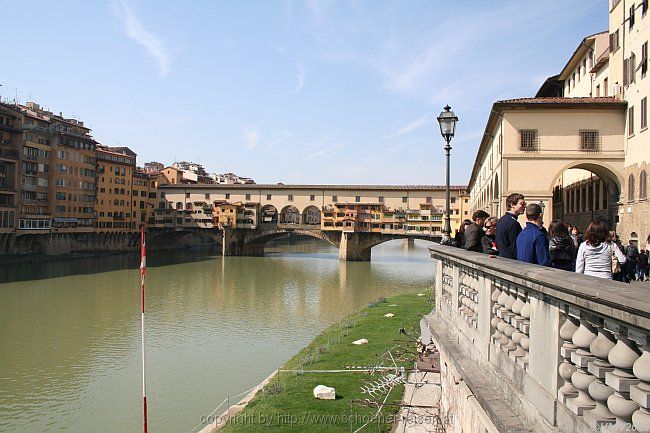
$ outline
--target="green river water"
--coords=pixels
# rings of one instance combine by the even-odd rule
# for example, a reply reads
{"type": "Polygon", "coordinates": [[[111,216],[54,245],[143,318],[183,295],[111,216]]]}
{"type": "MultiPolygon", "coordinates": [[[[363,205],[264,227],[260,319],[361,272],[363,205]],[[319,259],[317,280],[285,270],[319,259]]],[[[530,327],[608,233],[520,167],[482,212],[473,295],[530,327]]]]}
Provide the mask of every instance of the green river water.
{"type": "MultiPolygon", "coordinates": [[[[295,240],[268,244],[265,257],[223,257],[209,251],[152,253],[148,257],[147,296],[147,385],[150,433],[188,433],[225,398],[252,388],[291,357],[328,326],[379,297],[405,291],[428,292],[433,284],[434,267],[423,240],[408,248],[406,241],[391,241],[373,248],[372,263],[339,263],[336,249],[316,240],[295,240]]],[[[137,254],[0,267],[0,432],[142,432],[139,275],[137,254]]]]}

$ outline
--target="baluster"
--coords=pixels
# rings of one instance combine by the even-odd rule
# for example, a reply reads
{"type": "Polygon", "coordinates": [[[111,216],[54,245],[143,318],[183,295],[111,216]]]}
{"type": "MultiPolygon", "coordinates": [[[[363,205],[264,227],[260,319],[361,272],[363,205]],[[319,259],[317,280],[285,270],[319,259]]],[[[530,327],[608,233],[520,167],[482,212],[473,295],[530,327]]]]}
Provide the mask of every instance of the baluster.
{"type": "Polygon", "coordinates": [[[505,303],[506,312],[504,314],[504,319],[507,324],[504,330],[504,334],[508,337],[509,341],[503,349],[508,353],[515,350],[517,346],[512,338],[514,333],[517,329],[511,324],[516,315],[513,313],[512,308],[515,303],[517,299],[515,295],[516,289],[509,287],[508,297],[505,303]]]}
{"type": "Polygon", "coordinates": [[[512,306],[512,312],[516,315],[512,318],[511,323],[515,328],[512,337],[513,341],[517,346],[515,350],[509,353],[509,355],[514,361],[519,363],[520,359],[527,355],[527,351],[522,346],[522,339],[526,338],[526,333],[522,332],[520,328],[524,320],[524,319],[521,315],[523,308],[526,304],[525,300],[526,294],[524,290],[518,288],[516,299],[512,306]]]}
{"type": "Polygon", "coordinates": [[[615,391],[604,383],[606,373],[614,369],[612,365],[607,362],[609,353],[616,344],[616,340],[610,332],[601,327],[597,327],[598,335],[591,343],[589,349],[592,354],[597,358],[593,361],[588,363],[588,371],[597,378],[589,386],[588,391],[590,395],[596,402],[595,410],[589,411],[585,414],[585,419],[592,430],[599,431],[603,431],[605,426],[614,424],[615,420],[614,416],[609,410],[606,404],[608,397],[615,391]]]}
{"type": "Polygon", "coordinates": [[[563,360],[558,369],[559,374],[565,383],[558,389],[558,398],[562,403],[566,404],[568,398],[574,398],[578,396],[578,391],[571,382],[571,377],[577,368],[570,360],[571,354],[578,349],[572,342],[573,334],[579,329],[579,321],[567,315],[565,322],[561,325],[559,334],[563,342],[560,352],[563,360]]]}
{"type": "Polygon", "coordinates": [[[637,431],[644,432],[650,432],[650,345],[646,344],[643,348],[641,356],[634,362],[633,369],[633,373],[640,381],[639,383],[630,387],[630,398],[641,406],[632,416],[632,424],[637,431]]]}
{"type": "Polygon", "coordinates": [[[591,397],[588,392],[588,387],[595,378],[592,374],[588,373],[587,367],[589,362],[594,360],[595,358],[589,351],[590,344],[597,336],[595,328],[585,319],[581,319],[579,328],[573,335],[572,340],[578,349],[571,354],[571,361],[577,366],[577,370],[571,375],[571,381],[578,391],[578,397],[567,399],[567,406],[575,415],[582,416],[586,410],[594,409],[596,405],[595,401],[591,397]]]}
{"type": "Polygon", "coordinates": [[[630,386],[638,384],[640,381],[636,378],[632,372],[633,365],[640,355],[635,343],[623,336],[618,336],[618,341],[608,354],[608,362],[614,366],[614,370],[605,374],[605,383],[614,389],[614,393],[607,398],[607,405],[610,411],[616,418],[616,422],[611,431],[630,431],[632,419],[632,414],[639,408],[638,404],[630,399],[630,386]]]}
{"type": "Polygon", "coordinates": [[[520,359],[518,361],[523,368],[527,370],[529,359],[529,337],[530,321],[532,309],[526,292],[524,290],[524,299],[525,303],[522,307],[520,315],[524,319],[519,326],[519,330],[525,335],[521,339],[520,345],[526,352],[524,356],[520,359]]]}

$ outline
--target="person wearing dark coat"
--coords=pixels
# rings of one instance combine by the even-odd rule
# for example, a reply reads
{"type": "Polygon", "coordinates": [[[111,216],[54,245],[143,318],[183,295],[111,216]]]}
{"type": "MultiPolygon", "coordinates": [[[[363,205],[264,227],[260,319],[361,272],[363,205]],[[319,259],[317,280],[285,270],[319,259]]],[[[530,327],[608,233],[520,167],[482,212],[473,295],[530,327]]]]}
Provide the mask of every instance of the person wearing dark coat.
{"type": "Polygon", "coordinates": [[[473,213],[472,218],[473,222],[465,228],[465,249],[469,251],[482,252],[481,238],[485,235],[483,228],[485,220],[490,216],[484,210],[478,210],[473,213]]]}
{"type": "Polygon", "coordinates": [[[472,222],[468,219],[465,219],[461,225],[460,229],[456,231],[456,233],[454,239],[454,246],[458,247],[459,248],[464,248],[465,243],[464,236],[466,227],[472,222]]]}
{"type": "Polygon", "coordinates": [[[551,267],[568,271],[575,272],[575,260],[577,252],[575,250],[575,244],[569,232],[567,224],[558,220],[554,220],[549,227],[549,253],[551,260],[551,267]]]}
{"type": "Polygon", "coordinates": [[[523,230],[517,219],[525,211],[526,203],[522,194],[514,193],[508,196],[506,200],[506,206],[508,210],[499,220],[496,227],[496,241],[499,257],[503,257],[512,259],[516,259],[516,241],[519,234],[523,230]]]}
{"type": "Polygon", "coordinates": [[[484,253],[492,255],[498,255],[498,250],[497,250],[495,234],[496,232],[496,225],[499,218],[493,217],[489,217],[485,222],[484,226],[485,232],[485,236],[481,240],[482,249],[484,253]]]}
{"type": "Polygon", "coordinates": [[[549,242],[542,228],[542,217],[543,213],[540,205],[536,203],[531,203],[526,206],[526,216],[527,220],[526,227],[522,230],[517,239],[516,246],[517,260],[524,262],[546,266],[551,266],[551,259],[549,253],[549,242]]]}

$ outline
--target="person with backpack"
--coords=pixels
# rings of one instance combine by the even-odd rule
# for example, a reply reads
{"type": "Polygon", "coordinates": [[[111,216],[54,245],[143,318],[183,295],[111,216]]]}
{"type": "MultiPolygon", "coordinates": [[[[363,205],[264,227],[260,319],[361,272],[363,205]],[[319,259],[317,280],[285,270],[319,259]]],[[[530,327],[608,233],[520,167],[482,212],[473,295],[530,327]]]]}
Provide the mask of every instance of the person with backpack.
{"type": "Polygon", "coordinates": [[[633,240],[630,240],[629,245],[625,248],[625,252],[627,263],[627,275],[630,280],[636,280],[636,273],[638,262],[639,255],[639,251],[633,240]]]}
{"type": "Polygon", "coordinates": [[[577,253],[574,241],[570,235],[568,225],[563,222],[555,219],[549,226],[549,254],[551,258],[551,267],[566,270],[571,272],[575,271],[575,258],[577,253]]]}

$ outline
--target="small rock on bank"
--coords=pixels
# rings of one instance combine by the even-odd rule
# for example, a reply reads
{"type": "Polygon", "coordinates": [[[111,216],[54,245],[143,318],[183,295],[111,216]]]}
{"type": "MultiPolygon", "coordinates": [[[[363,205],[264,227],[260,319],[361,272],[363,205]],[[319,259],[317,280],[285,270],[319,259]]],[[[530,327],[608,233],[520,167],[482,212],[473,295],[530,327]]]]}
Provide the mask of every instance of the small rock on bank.
{"type": "Polygon", "coordinates": [[[384,315],[384,317],[388,317],[389,318],[394,317],[394,314],[392,313],[388,313],[384,315]]]}
{"type": "Polygon", "coordinates": [[[367,344],[368,342],[368,340],[364,338],[352,342],[352,344],[356,345],[360,345],[367,344]]]}
{"type": "Polygon", "coordinates": [[[333,400],[336,398],[336,392],[334,387],[328,387],[324,385],[317,385],[313,391],[314,397],[318,399],[333,400]]]}

